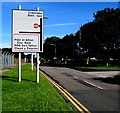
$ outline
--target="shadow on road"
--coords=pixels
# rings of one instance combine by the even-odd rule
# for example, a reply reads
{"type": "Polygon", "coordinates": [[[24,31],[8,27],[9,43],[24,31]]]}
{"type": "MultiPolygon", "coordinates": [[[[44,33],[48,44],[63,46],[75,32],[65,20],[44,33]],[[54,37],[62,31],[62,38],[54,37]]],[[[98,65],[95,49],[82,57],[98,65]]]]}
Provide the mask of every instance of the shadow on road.
{"type": "Polygon", "coordinates": [[[115,84],[120,85],[120,77],[114,76],[116,77],[112,77],[100,78],[102,77],[97,78],[93,78],[94,80],[98,80],[103,82],[111,84],[115,84]]]}

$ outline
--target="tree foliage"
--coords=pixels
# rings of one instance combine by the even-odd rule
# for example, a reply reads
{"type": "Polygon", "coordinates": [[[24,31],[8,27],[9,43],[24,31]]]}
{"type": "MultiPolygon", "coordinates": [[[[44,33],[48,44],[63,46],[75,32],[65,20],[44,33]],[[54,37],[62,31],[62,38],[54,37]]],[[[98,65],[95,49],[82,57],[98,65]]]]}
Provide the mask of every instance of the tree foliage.
{"type": "Polygon", "coordinates": [[[93,49],[91,50],[95,52],[93,53],[99,52],[101,56],[107,57],[106,58],[106,59],[110,58],[110,57],[119,59],[120,56],[117,54],[120,49],[120,9],[112,9],[106,8],[106,9],[99,11],[95,14],[94,15],[95,18],[94,21],[86,24],[81,28],[82,32],[82,46],[87,48],[89,49],[93,49]],[[116,57],[115,55],[116,53],[116,57]]]}
{"type": "MultiPolygon", "coordinates": [[[[61,39],[57,37],[53,36],[52,37],[48,37],[45,41],[44,46],[43,58],[44,57],[47,59],[52,59],[55,55],[55,47],[50,44],[55,44],[58,46],[56,46],[58,50],[59,46],[58,48],[59,44],[59,43],[61,39]]],[[[59,54],[58,52],[57,54],[59,54]]]]}
{"type": "Polygon", "coordinates": [[[120,60],[120,54],[119,56],[120,48],[120,10],[119,8],[115,9],[106,8],[106,9],[98,11],[97,12],[93,14],[94,18],[93,22],[91,22],[87,23],[80,27],[80,30],[79,30],[74,34],[67,35],[65,36],[61,39],[57,37],[54,36],[54,37],[47,38],[44,45],[44,56],[48,57],[47,58],[51,57],[52,58],[54,56],[53,47],[49,45],[52,43],[56,44],[57,52],[57,57],[61,58],[67,56],[70,58],[78,58],[75,56],[79,56],[79,58],[84,57],[82,58],[87,58],[87,56],[94,57],[98,56],[96,57],[100,58],[105,59],[107,63],[107,59],[111,58],[115,59],[120,60]],[[80,36],[81,34],[81,38],[80,36]]]}

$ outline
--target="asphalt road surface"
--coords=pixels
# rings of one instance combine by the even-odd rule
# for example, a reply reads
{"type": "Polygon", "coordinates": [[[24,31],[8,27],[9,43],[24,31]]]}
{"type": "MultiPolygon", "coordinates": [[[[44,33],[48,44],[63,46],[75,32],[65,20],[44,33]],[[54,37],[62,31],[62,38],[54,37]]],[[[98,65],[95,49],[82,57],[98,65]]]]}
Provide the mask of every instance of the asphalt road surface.
{"type": "Polygon", "coordinates": [[[120,113],[120,107],[119,94],[119,89],[120,85],[114,84],[108,83],[110,82],[103,81],[104,78],[110,76],[114,76],[112,75],[118,74],[118,71],[114,71],[94,72],[86,72],[78,71],[73,69],[62,67],[56,67],[44,66],[40,66],[40,69],[47,73],[47,74],[55,80],[62,86],[72,95],[89,110],[93,113],[120,113]]]}

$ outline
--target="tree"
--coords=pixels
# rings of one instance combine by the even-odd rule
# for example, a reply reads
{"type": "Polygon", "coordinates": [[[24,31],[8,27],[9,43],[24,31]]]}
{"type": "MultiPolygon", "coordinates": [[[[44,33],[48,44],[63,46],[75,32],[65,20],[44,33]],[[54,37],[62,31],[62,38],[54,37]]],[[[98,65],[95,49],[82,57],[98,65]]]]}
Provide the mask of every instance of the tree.
{"type": "Polygon", "coordinates": [[[54,46],[51,46],[51,44],[56,44],[57,53],[57,57],[60,59],[63,58],[65,59],[66,57],[71,58],[75,58],[76,56],[75,49],[77,41],[77,38],[72,34],[68,35],[65,36],[61,39],[57,37],[53,36],[55,37],[50,37],[46,39],[44,45],[44,49],[43,56],[47,58],[45,59],[53,59],[55,53],[54,52],[54,48],[55,50],[54,46]]]}
{"type": "MultiPolygon", "coordinates": [[[[92,53],[92,55],[94,55],[99,52],[104,59],[106,59],[106,63],[108,66],[108,62],[109,58],[114,56],[115,59],[114,53],[115,55],[115,50],[116,52],[120,51],[120,9],[112,9],[106,8],[106,9],[99,11],[95,14],[94,15],[95,18],[94,21],[86,24],[81,27],[82,31],[82,38],[81,42],[83,47],[89,49],[91,49],[92,53]]],[[[118,55],[117,54],[116,58],[119,59],[118,55]]]]}
{"type": "Polygon", "coordinates": [[[74,35],[72,34],[68,35],[67,35],[63,37],[62,41],[62,45],[63,45],[61,49],[63,50],[61,50],[62,52],[63,57],[64,56],[68,56],[69,58],[73,58],[74,56],[75,43],[76,45],[75,41],[76,43],[76,39],[74,35]]]}
{"type": "MultiPolygon", "coordinates": [[[[120,51],[120,10],[119,8],[115,9],[112,8],[112,9],[107,8],[101,11],[99,11],[95,14],[94,15],[95,18],[94,23],[95,21],[98,25],[99,29],[99,35],[98,37],[101,42],[103,49],[105,53],[106,60],[106,64],[108,65],[108,61],[110,57],[114,57],[112,56],[116,53],[114,52],[117,51],[115,52],[120,51]],[[112,54],[113,52],[114,54],[112,54]]],[[[120,56],[116,54],[116,58],[120,60],[119,56],[120,58],[120,56]]]]}
{"type": "MultiPolygon", "coordinates": [[[[56,49],[52,46],[50,45],[52,44],[56,44],[56,46],[57,50],[58,51],[61,52],[58,50],[59,46],[58,48],[59,44],[59,43],[61,39],[55,36],[51,36],[53,37],[48,37],[45,41],[44,46],[44,50],[42,56],[46,58],[48,60],[49,59],[53,59],[54,55],[55,57],[55,52],[54,54],[55,50],[53,49],[56,49]]],[[[57,52],[57,57],[59,56],[59,53],[57,52]]]]}
{"type": "Polygon", "coordinates": [[[103,10],[97,12],[93,15],[95,19],[91,22],[85,24],[80,28],[81,30],[81,40],[80,37],[80,30],[78,30],[75,34],[75,35],[72,34],[64,36],[61,40],[60,38],[54,36],[46,39],[45,43],[44,44],[44,56],[47,58],[52,58],[54,55],[53,46],[50,46],[50,44],[56,44],[57,50],[57,57],[61,58],[64,57],[68,56],[68,58],[71,58],[78,59],[79,56],[80,60],[82,58],[86,59],[90,57],[94,57],[96,56],[105,60],[107,65],[110,58],[112,58],[117,59],[120,63],[120,53],[119,55],[120,49],[120,9],[111,9],[107,8],[103,10]]]}

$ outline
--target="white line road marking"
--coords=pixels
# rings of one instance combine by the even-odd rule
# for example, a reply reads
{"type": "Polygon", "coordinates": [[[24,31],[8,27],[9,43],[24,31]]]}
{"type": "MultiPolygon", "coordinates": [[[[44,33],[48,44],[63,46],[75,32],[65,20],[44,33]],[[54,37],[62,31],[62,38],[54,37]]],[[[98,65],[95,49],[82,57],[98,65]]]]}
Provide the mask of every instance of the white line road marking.
{"type": "Polygon", "coordinates": [[[78,79],[78,77],[74,76],[73,77],[73,78],[78,79]]]}
{"type": "Polygon", "coordinates": [[[85,80],[83,80],[85,83],[86,81],[86,83],[98,88],[99,89],[103,90],[103,88],[99,86],[93,84],[85,80]]]}
{"type": "MultiPolygon", "coordinates": [[[[98,87],[96,88],[103,90],[103,88],[94,84],[91,83],[85,80],[81,80],[84,82],[94,87],[98,87]]],[[[73,78],[78,79],[78,77],[74,76],[73,77],[73,78]]]]}

